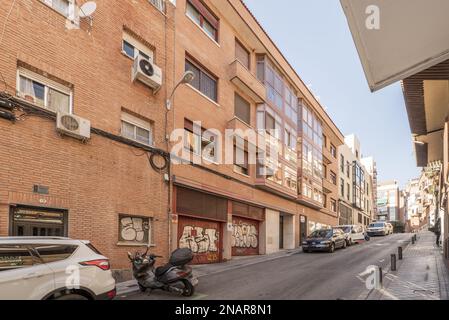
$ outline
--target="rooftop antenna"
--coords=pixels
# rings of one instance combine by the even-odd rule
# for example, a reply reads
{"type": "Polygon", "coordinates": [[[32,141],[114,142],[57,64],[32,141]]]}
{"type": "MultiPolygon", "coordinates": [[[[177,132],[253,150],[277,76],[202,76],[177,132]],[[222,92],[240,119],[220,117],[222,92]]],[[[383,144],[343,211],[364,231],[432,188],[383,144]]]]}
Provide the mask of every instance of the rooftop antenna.
{"type": "Polygon", "coordinates": [[[85,3],[78,9],[80,9],[80,13],[79,16],[81,19],[85,18],[89,19],[90,26],[89,29],[89,34],[91,30],[93,25],[93,20],[92,16],[95,12],[97,7],[97,4],[93,1],[89,1],[85,3]]]}

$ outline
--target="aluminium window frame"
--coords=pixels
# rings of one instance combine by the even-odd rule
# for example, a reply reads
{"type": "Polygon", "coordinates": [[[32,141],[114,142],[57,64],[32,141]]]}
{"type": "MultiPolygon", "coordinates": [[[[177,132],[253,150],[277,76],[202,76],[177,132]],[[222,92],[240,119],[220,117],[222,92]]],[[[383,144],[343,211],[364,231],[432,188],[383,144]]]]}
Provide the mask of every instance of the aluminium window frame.
{"type": "Polygon", "coordinates": [[[48,106],[48,90],[49,88],[63,94],[69,96],[69,109],[68,114],[74,114],[73,105],[73,91],[72,89],[61,84],[56,85],[54,81],[44,76],[35,73],[35,72],[28,70],[24,68],[18,68],[16,75],[16,96],[26,101],[22,91],[20,89],[20,78],[23,77],[27,79],[38,83],[44,86],[44,106],[39,105],[35,103],[31,103],[40,108],[45,110],[56,114],[58,111],[51,110],[48,106]]]}

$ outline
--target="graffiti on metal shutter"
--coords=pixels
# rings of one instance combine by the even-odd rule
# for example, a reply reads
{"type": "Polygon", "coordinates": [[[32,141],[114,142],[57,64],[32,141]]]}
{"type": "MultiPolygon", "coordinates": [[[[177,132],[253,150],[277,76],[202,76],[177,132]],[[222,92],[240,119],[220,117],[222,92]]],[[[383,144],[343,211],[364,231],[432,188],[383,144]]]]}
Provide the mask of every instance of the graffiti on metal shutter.
{"type": "Polygon", "coordinates": [[[259,252],[258,248],[259,246],[259,222],[254,220],[247,219],[241,218],[233,218],[232,243],[232,251],[233,255],[257,255],[259,252]]]}
{"type": "Polygon", "coordinates": [[[178,243],[178,248],[190,248],[195,255],[193,263],[211,263],[219,261],[219,223],[183,218],[180,219],[179,230],[180,237],[178,243]]]}

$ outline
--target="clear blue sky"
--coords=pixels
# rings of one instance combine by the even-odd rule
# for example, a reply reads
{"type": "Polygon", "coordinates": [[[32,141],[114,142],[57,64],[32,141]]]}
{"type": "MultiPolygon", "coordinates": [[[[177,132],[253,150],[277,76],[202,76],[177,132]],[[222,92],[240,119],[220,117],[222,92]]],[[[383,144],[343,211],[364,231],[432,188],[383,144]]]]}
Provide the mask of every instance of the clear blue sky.
{"type": "Polygon", "coordinates": [[[416,166],[411,135],[400,83],[398,83],[383,89],[376,93],[370,92],[347,22],[338,0],[245,0],[245,2],[268,33],[307,85],[311,85],[313,91],[344,135],[355,133],[361,142],[362,154],[366,156],[373,155],[377,161],[378,173],[378,180],[398,180],[402,187],[409,179],[419,176],[420,171],[416,166]]]}

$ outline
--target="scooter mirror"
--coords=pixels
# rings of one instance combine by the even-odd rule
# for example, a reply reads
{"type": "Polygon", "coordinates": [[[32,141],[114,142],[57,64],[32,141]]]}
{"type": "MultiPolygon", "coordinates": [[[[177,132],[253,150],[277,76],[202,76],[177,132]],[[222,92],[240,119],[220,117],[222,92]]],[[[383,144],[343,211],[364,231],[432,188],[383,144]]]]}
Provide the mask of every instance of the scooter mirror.
{"type": "Polygon", "coordinates": [[[133,260],[133,257],[131,253],[129,252],[127,252],[128,258],[131,260],[133,260]]]}

